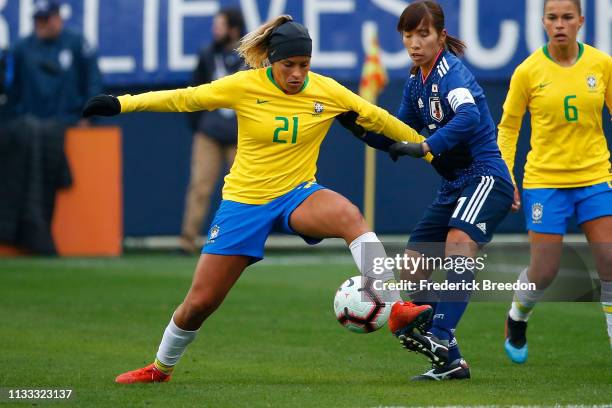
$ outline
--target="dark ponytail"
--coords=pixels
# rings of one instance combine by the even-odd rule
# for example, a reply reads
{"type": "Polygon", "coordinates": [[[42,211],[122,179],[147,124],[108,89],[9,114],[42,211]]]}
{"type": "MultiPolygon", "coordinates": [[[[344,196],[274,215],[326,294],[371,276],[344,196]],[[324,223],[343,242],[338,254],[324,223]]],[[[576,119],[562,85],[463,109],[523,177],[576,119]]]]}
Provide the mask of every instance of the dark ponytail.
{"type": "Polygon", "coordinates": [[[446,42],[445,40],[446,47],[451,53],[457,56],[463,56],[465,52],[466,46],[466,44],[461,40],[448,34],[447,33],[446,42]]]}

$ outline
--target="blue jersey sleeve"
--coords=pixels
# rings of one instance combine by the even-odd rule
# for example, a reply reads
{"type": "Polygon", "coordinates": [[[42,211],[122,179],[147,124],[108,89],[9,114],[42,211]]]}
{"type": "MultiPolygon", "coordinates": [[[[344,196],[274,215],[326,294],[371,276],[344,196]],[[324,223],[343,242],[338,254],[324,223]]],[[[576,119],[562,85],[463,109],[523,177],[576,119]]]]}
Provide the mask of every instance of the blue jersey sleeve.
{"type": "Polygon", "coordinates": [[[441,83],[441,96],[448,101],[448,103],[455,114],[450,121],[431,136],[426,141],[431,150],[432,154],[437,155],[452,148],[458,144],[469,139],[477,129],[480,123],[480,112],[474,98],[471,74],[467,73],[460,67],[454,67],[455,69],[451,68],[441,83]]]}
{"type": "Polygon", "coordinates": [[[402,98],[396,117],[401,120],[409,126],[417,131],[421,131],[424,127],[424,125],[414,107],[415,101],[411,99],[410,84],[411,80],[409,79],[406,83],[404,87],[402,98]]]}

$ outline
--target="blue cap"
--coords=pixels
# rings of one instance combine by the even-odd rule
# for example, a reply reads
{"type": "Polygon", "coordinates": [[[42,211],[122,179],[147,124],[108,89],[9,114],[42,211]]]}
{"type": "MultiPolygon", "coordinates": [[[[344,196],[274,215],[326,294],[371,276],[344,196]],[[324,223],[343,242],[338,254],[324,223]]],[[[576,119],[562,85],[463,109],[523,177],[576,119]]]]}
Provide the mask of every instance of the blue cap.
{"type": "Polygon", "coordinates": [[[54,14],[58,14],[60,10],[60,5],[57,1],[53,0],[36,0],[33,5],[33,11],[34,9],[33,18],[44,18],[54,14]]]}

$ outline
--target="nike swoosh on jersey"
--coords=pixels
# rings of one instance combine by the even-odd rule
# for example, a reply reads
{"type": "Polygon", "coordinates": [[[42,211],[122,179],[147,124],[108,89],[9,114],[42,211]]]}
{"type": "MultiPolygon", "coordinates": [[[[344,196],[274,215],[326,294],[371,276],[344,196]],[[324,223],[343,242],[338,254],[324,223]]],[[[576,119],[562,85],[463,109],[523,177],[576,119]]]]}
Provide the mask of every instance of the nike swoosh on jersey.
{"type": "Polygon", "coordinates": [[[257,99],[256,103],[259,104],[267,103],[271,101],[269,100],[263,100],[257,99]]]}

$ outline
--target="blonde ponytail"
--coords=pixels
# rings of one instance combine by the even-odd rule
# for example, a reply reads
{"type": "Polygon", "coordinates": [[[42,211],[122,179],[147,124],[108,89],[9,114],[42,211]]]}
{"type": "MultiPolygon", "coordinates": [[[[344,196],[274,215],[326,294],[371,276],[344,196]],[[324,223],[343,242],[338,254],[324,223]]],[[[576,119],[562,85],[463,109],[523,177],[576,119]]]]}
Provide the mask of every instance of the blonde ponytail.
{"type": "Polygon", "coordinates": [[[273,30],[277,27],[289,21],[293,21],[293,18],[289,15],[282,15],[265,23],[253,31],[247,34],[240,40],[240,44],[237,50],[239,54],[250,67],[255,68],[260,68],[269,65],[268,56],[268,40],[273,30]]]}

